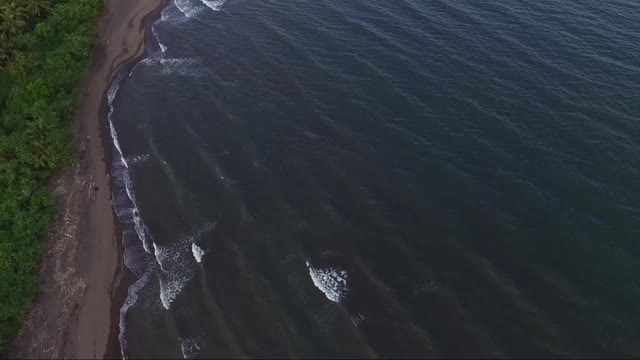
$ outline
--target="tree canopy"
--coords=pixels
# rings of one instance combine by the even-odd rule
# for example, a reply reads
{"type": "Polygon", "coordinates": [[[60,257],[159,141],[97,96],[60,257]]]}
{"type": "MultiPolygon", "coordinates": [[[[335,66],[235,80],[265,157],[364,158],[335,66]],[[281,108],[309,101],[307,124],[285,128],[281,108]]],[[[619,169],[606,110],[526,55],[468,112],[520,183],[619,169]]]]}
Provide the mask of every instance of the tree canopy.
{"type": "Polygon", "coordinates": [[[38,287],[36,274],[41,248],[41,241],[54,214],[52,198],[45,187],[52,171],[69,164],[73,156],[69,126],[72,113],[80,97],[74,85],[89,64],[91,51],[96,37],[94,18],[102,8],[102,0],[0,0],[0,355],[7,351],[9,342],[19,329],[38,287]]]}

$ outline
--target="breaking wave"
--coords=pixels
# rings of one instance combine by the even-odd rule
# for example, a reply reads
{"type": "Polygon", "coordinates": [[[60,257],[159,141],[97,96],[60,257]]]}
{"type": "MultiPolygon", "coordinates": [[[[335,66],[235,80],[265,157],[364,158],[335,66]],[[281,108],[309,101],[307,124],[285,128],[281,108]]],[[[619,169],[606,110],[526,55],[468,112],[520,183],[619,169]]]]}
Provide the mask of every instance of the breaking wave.
{"type": "Polygon", "coordinates": [[[201,2],[197,0],[175,0],[175,4],[178,9],[187,17],[193,17],[199,14],[204,8],[201,2]]]}
{"type": "Polygon", "coordinates": [[[308,261],[306,262],[310,276],[315,286],[323,292],[328,299],[334,302],[340,302],[345,299],[348,291],[347,281],[348,279],[348,271],[329,267],[327,268],[318,268],[312,267],[308,261]]]}
{"type": "Polygon", "coordinates": [[[167,49],[167,47],[160,41],[159,36],[156,29],[156,24],[154,23],[151,27],[153,35],[157,42],[163,54],[164,53],[165,53],[167,49]]]}
{"type": "Polygon", "coordinates": [[[194,243],[192,243],[192,252],[195,260],[199,263],[201,263],[202,259],[206,252],[204,250],[194,243]]]}
{"type": "Polygon", "coordinates": [[[185,16],[189,18],[196,16],[208,8],[214,11],[220,11],[222,7],[226,0],[175,0],[175,5],[180,11],[185,16]]]}
{"type": "MultiPolygon", "coordinates": [[[[112,205],[119,221],[123,226],[124,264],[139,278],[129,287],[125,301],[120,311],[119,327],[120,331],[119,337],[122,358],[127,359],[126,318],[128,310],[138,302],[141,291],[149,286],[153,276],[158,275],[162,308],[168,309],[189,280],[193,278],[206,251],[194,243],[204,234],[214,229],[215,225],[211,223],[204,224],[174,243],[163,245],[156,244],[142,218],[137,203],[129,167],[148,161],[152,157],[148,154],[131,155],[126,156],[122,150],[112,118],[114,110],[113,103],[120,88],[121,82],[127,77],[127,73],[123,71],[116,77],[107,93],[108,115],[108,122],[113,148],[111,172],[113,183],[112,205]]],[[[166,58],[167,46],[161,41],[155,25],[161,21],[179,23],[195,16],[207,8],[218,11],[225,2],[220,0],[201,1],[197,0],[175,0],[173,4],[162,10],[161,17],[151,27],[151,32],[158,44],[160,51],[153,52],[145,59],[135,64],[128,73],[130,77],[139,66],[159,67],[159,73],[166,75],[171,74],[196,77],[204,76],[207,70],[199,60],[188,58],[166,58]]],[[[196,356],[200,349],[195,339],[191,338],[180,339],[183,356],[189,358],[196,356]]]]}
{"type": "Polygon", "coordinates": [[[222,6],[225,2],[224,0],[202,0],[202,1],[206,6],[215,11],[220,11],[222,6]]]}
{"type": "Polygon", "coordinates": [[[197,268],[195,263],[199,261],[192,251],[196,241],[204,234],[215,229],[215,224],[211,223],[207,223],[197,228],[191,233],[181,238],[177,241],[166,245],[153,244],[155,258],[161,270],[160,279],[160,297],[163,307],[168,310],[189,280],[195,276],[197,268]]]}
{"type": "Polygon", "coordinates": [[[123,305],[120,310],[119,325],[120,332],[119,335],[119,340],[121,347],[121,354],[123,359],[127,359],[127,354],[126,327],[126,316],[128,311],[131,307],[137,303],[138,299],[138,292],[148,284],[150,277],[151,272],[150,269],[142,275],[134,284],[129,287],[127,297],[123,305]]]}
{"type": "Polygon", "coordinates": [[[138,293],[148,283],[153,261],[149,244],[152,240],[148,229],[143,221],[138,208],[129,169],[130,165],[143,161],[148,158],[148,155],[127,158],[122,151],[112,117],[114,109],[113,104],[123,78],[122,72],[113,83],[107,93],[107,97],[109,109],[108,117],[111,139],[114,147],[112,151],[113,155],[111,170],[113,189],[111,204],[119,221],[123,226],[122,241],[124,248],[123,260],[126,266],[139,278],[128,290],[126,299],[120,311],[120,317],[119,326],[120,330],[119,339],[123,358],[127,358],[126,354],[127,348],[125,322],[127,311],[138,301],[138,293]]]}

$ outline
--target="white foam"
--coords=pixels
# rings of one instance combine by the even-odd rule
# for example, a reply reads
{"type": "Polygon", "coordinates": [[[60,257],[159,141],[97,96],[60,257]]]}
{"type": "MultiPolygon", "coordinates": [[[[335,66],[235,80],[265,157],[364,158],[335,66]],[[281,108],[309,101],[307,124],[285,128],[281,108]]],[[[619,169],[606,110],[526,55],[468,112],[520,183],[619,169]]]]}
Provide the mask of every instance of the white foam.
{"type": "Polygon", "coordinates": [[[202,235],[211,231],[215,229],[216,223],[214,222],[208,222],[196,228],[191,234],[187,235],[186,239],[187,239],[193,242],[201,238],[202,235]]]}
{"type": "Polygon", "coordinates": [[[141,61],[137,62],[132,68],[129,74],[129,77],[131,77],[137,69],[139,66],[143,66],[148,65],[154,62],[154,61],[157,62],[154,58],[150,56],[151,57],[146,58],[141,61]]]}
{"type": "Polygon", "coordinates": [[[201,263],[202,259],[206,252],[204,250],[194,243],[192,243],[192,252],[195,260],[199,263],[201,263]]]}
{"type": "Polygon", "coordinates": [[[149,231],[139,214],[138,210],[136,206],[133,212],[133,216],[135,227],[136,232],[143,244],[144,250],[149,254],[151,254],[151,251],[146,240],[146,235],[149,231]]]}
{"type": "Polygon", "coordinates": [[[181,346],[182,353],[184,359],[188,359],[198,355],[199,351],[201,350],[195,338],[179,338],[181,346]]]}
{"type": "Polygon", "coordinates": [[[348,278],[348,273],[344,270],[332,268],[315,268],[310,265],[308,261],[306,262],[310,276],[315,286],[323,292],[328,299],[334,302],[340,302],[346,298],[348,290],[347,282],[348,278]]]}
{"type": "Polygon", "coordinates": [[[179,295],[186,284],[191,278],[193,276],[181,277],[177,276],[173,274],[169,274],[169,275],[165,277],[161,276],[160,281],[160,299],[164,308],[167,310],[169,310],[172,304],[178,295],[179,295]]]}
{"type": "Polygon", "coordinates": [[[146,58],[138,63],[136,66],[141,65],[145,66],[156,65],[160,64],[160,56],[156,56],[156,54],[150,54],[152,55],[147,58],[146,58]]]}
{"type": "MultiPolygon", "coordinates": [[[[116,82],[110,89],[107,95],[108,97],[108,101],[110,108],[109,112],[108,117],[110,128],[110,134],[112,138],[115,147],[120,155],[124,154],[123,153],[120,146],[116,132],[111,119],[113,111],[113,107],[111,105],[114,98],[119,88],[119,82],[116,82]]],[[[125,168],[128,168],[128,165],[123,157],[121,160],[125,168]]]]}
{"type": "Polygon", "coordinates": [[[199,3],[194,0],[175,0],[175,4],[178,9],[187,17],[194,17],[200,13],[205,8],[199,3]]]}
{"type": "Polygon", "coordinates": [[[161,73],[166,75],[169,74],[188,75],[186,76],[200,77],[206,74],[206,69],[197,59],[191,58],[161,58],[159,62],[163,67],[161,73]]]}
{"type": "Polygon", "coordinates": [[[162,264],[159,259],[161,258],[161,251],[158,245],[154,242],[153,245],[154,251],[153,253],[155,257],[157,262],[161,268],[163,271],[162,264]]]}
{"type": "MultiPolygon", "coordinates": [[[[123,154],[113,122],[113,114],[114,110],[113,103],[119,90],[120,82],[124,78],[120,75],[113,83],[107,93],[108,104],[109,108],[108,121],[111,136],[115,149],[111,173],[116,184],[111,202],[118,217],[125,224],[133,223],[138,238],[142,243],[144,249],[147,253],[151,253],[146,240],[147,229],[139,215],[132,183],[128,170],[129,165],[123,154]],[[116,198],[116,190],[119,194],[116,198]],[[124,194],[120,191],[124,189],[124,194]]],[[[135,255],[131,257],[132,248],[125,248],[124,262],[136,275],[141,276],[128,290],[127,297],[120,311],[119,325],[120,329],[119,340],[121,347],[121,354],[123,359],[127,358],[127,347],[125,325],[126,315],[130,307],[138,301],[138,293],[148,282],[151,271],[148,262],[135,255]],[[141,259],[142,263],[138,264],[141,259]]],[[[123,244],[126,238],[123,234],[123,244]]]]}
{"type": "Polygon", "coordinates": [[[114,126],[112,117],[114,109],[113,102],[114,101],[120,86],[121,79],[117,78],[108,91],[107,96],[108,100],[108,104],[110,108],[108,116],[108,121],[110,128],[110,132],[112,140],[117,151],[120,163],[124,168],[120,173],[128,197],[133,205],[133,211],[132,213],[136,232],[143,245],[144,248],[147,253],[151,254],[146,237],[148,233],[148,229],[140,217],[132,182],[128,170],[129,166],[119,143],[119,140],[114,126]]]}
{"type": "Polygon", "coordinates": [[[126,354],[127,350],[127,345],[125,327],[126,315],[129,309],[137,302],[138,298],[138,294],[140,290],[146,286],[150,278],[151,271],[149,270],[144,273],[142,277],[129,287],[126,300],[120,310],[119,325],[120,330],[119,335],[119,340],[121,347],[121,354],[123,360],[128,358],[126,354]]]}
{"type": "Polygon", "coordinates": [[[182,254],[180,247],[181,244],[172,244],[168,246],[160,246],[154,243],[153,246],[154,250],[154,254],[162,272],[160,275],[160,299],[164,308],[168,310],[175,299],[189,280],[193,277],[194,273],[190,268],[189,259],[182,254]]]}
{"type": "Polygon", "coordinates": [[[126,162],[130,165],[134,165],[148,161],[150,158],[150,154],[141,154],[139,155],[127,156],[126,162]]]}
{"type": "Polygon", "coordinates": [[[215,11],[220,11],[220,10],[222,6],[225,2],[224,0],[201,0],[206,6],[215,11]]]}
{"type": "Polygon", "coordinates": [[[199,262],[193,249],[196,241],[205,233],[215,229],[215,223],[207,223],[198,227],[191,233],[182,237],[176,242],[166,245],[159,245],[153,242],[154,254],[157,262],[161,270],[160,279],[160,299],[164,308],[168,310],[189,280],[195,276],[196,270],[196,261],[199,262]]]}
{"type": "Polygon", "coordinates": [[[158,34],[156,28],[155,24],[153,24],[152,27],[152,32],[161,49],[162,53],[165,53],[167,49],[167,47],[161,42],[158,34]]]}
{"type": "Polygon", "coordinates": [[[165,75],[179,75],[188,76],[196,78],[200,78],[206,75],[208,70],[206,68],[198,59],[192,58],[164,58],[164,53],[158,53],[153,54],[149,57],[141,61],[135,65],[130,74],[133,74],[134,70],[139,66],[161,67],[159,70],[160,74],[165,75]]]}
{"type": "Polygon", "coordinates": [[[161,12],[161,18],[156,22],[166,22],[175,25],[183,23],[189,20],[189,17],[185,16],[185,13],[181,11],[175,3],[173,3],[167,7],[161,12]]]}

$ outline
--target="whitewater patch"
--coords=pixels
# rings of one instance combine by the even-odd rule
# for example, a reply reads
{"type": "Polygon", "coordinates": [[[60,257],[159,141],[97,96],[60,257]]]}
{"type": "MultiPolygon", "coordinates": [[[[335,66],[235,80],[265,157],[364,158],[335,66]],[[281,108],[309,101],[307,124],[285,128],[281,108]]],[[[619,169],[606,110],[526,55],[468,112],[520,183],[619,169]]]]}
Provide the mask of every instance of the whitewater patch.
{"type": "Polygon", "coordinates": [[[193,246],[195,242],[201,238],[203,234],[212,231],[215,227],[215,223],[206,223],[191,233],[168,245],[159,245],[153,242],[154,254],[161,271],[160,276],[160,299],[164,308],[169,310],[172,304],[188,282],[195,276],[197,259],[193,252],[193,246]]]}
{"type": "Polygon", "coordinates": [[[161,49],[162,53],[165,53],[167,49],[167,48],[160,40],[159,36],[157,32],[156,27],[157,22],[151,26],[151,27],[153,35],[161,49]]]}
{"type": "Polygon", "coordinates": [[[330,268],[318,268],[312,267],[308,261],[306,262],[310,276],[315,286],[322,291],[329,300],[338,303],[345,299],[348,291],[347,281],[348,279],[348,274],[346,270],[344,270],[328,267],[330,268]]]}
{"type": "Polygon", "coordinates": [[[137,303],[139,295],[140,290],[146,286],[150,279],[151,269],[150,269],[142,275],[134,284],[129,287],[127,297],[123,305],[120,310],[119,325],[120,332],[119,333],[119,340],[121,347],[121,354],[123,360],[128,358],[126,354],[127,350],[126,332],[126,328],[125,324],[126,318],[127,313],[130,308],[137,303]]]}
{"type": "Polygon", "coordinates": [[[175,0],[175,4],[178,9],[187,17],[194,17],[205,9],[202,2],[198,0],[175,0]]]}
{"type": "MultiPolygon", "coordinates": [[[[151,241],[148,229],[142,220],[137,204],[132,182],[129,171],[129,164],[121,148],[115,127],[113,123],[113,103],[120,87],[122,77],[118,77],[111,86],[107,93],[108,104],[109,108],[108,119],[112,141],[116,150],[112,165],[112,174],[116,186],[123,188],[128,199],[122,199],[114,192],[111,203],[119,219],[123,223],[128,223],[133,222],[135,230],[146,252],[152,254],[147,243],[151,241]]],[[[133,270],[135,264],[126,264],[133,270]]],[[[128,260],[125,255],[125,264],[128,260]]]]}
{"type": "MultiPolygon", "coordinates": [[[[110,128],[110,134],[112,138],[114,146],[120,155],[124,154],[121,149],[115,129],[112,122],[112,115],[114,110],[112,105],[120,86],[121,78],[117,78],[112,85],[108,90],[107,95],[108,105],[110,109],[109,112],[108,117],[110,128]]],[[[129,167],[123,157],[123,164],[125,167],[129,167]]]]}
{"type": "MultiPolygon", "coordinates": [[[[120,332],[119,337],[122,357],[126,359],[127,348],[125,323],[127,311],[139,301],[140,292],[148,288],[152,276],[159,276],[160,303],[164,309],[168,309],[188,280],[195,275],[196,262],[201,261],[205,251],[196,246],[189,251],[189,245],[207,231],[213,229],[213,224],[205,224],[184,239],[180,239],[177,245],[162,247],[156,245],[140,214],[129,169],[133,166],[149,160],[150,154],[142,154],[126,156],[121,146],[113,120],[114,103],[122,81],[128,76],[122,71],[114,80],[107,92],[109,130],[114,148],[112,162],[111,174],[114,181],[113,194],[111,203],[120,222],[124,225],[123,234],[124,254],[123,259],[126,265],[139,279],[129,287],[126,300],[120,310],[120,332]]],[[[152,24],[152,32],[158,43],[161,51],[152,53],[145,59],[135,64],[128,74],[130,77],[139,66],[161,66],[160,73],[165,74],[173,74],[199,76],[205,73],[204,67],[196,59],[164,59],[167,48],[160,40],[155,24],[152,24]]],[[[169,6],[163,10],[159,21],[166,21],[171,17],[180,21],[186,18],[181,14],[190,1],[186,0],[175,0],[175,6],[169,6]]],[[[195,341],[187,341],[183,347],[183,355],[197,354],[199,348],[195,341]]],[[[194,15],[206,8],[202,4],[188,9],[186,15],[194,15]]]]}
{"type": "Polygon", "coordinates": [[[197,59],[191,58],[171,58],[167,59],[163,58],[159,60],[162,67],[161,73],[165,75],[171,74],[186,75],[186,76],[201,77],[206,74],[206,70],[202,64],[197,59]]]}
{"type": "Polygon", "coordinates": [[[222,5],[226,2],[223,0],[202,0],[203,3],[212,10],[216,11],[220,11],[222,7],[222,5]]]}
{"type": "MultiPolygon", "coordinates": [[[[131,72],[130,76],[138,66],[159,67],[160,74],[167,75],[172,74],[195,77],[201,77],[207,75],[207,69],[199,59],[193,58],[169,58],[165,56],[168,48],[160,39],[157,27],[158,22],[163,21],[168,21],[175,22],[176,15],[170,11],[171,7],[162,11],[161,18],[154,23],[151,28],[154,37],[160,48],[160,52],[155,52],[135,65],[131,72]]],[[[175,4],[179,10],[180,2],[186,0],[176,0],[175,4]]],[[[180,6],[184,8],[187,6],[188,0],[180,6]]],[[[184,20],[184,17],[179,18],[184,20]]]]}
{"type": "Polygon", "coordinates": [[[160,246],[154,243],[153,246],[156,260],[162,271],[160,275],[160,299],[164,308],[168,310],[175,299],[186,284],[195,274],[189,261],[190,257],[185,256],[183,249],[182,243],[172,244],[168,246],[160,246]]]}
{"type": "Polygon", "coordinates": [[[195,17],[203,11],[208,8],[214,11],[220,11],[222,7],[226,0],[175,0],[175,4],[182,14],[188,18],[195,17]]]}
{"type": "Polygon", "coordinates": [[[187,22],[190,18],[185,15],[177,6],[173,1],[169,6],[165,7],[161,13],[160,18],[153,24],[155,25],[161,22],[168,23],[174,25],[178,25],[187,22]]]}
{"type": "Polygon", "coordinates": [[[142,220],[137,204],[132,180],[129,171],[130,163],[140,162],[145,157],[127,159],[121,147],[113,121],[114,103],[122,81],[125,77],[125,73],[121,72],[115,79],[107,92],[107,97],[109,110],[107,119],[113,147],[112,151],[113,155],[110,174],[113,180],[111,204],[118,219],[123,226],[122,242],[124,247],[123,259],[126,266],[139,278],[128,290],[126,300],[120,310],[120,319],[119,323],[120,331],[119,339],[122,357],[126,359],[127,346],[126,337],[125,321],[128,310],[137,303],[139,297],[138,292],[148,284],[154,262],[148,243],[152,242],[150,232],[142,220]]]}
{"type": "Polygon", "coordinates": [[[146,253],[151,254],[151,251],[148,245],[147,236],[149,232],[148,228],[146,226],[142,220],[137,207],[132,211],[132,214],[136,231],[143,245],[143,247],[146,253]]]}
{"type": "Polygon", "coordinates": [[[192,243],[192,251],[194,258],[197,261],[195,262],[201,263],[203,257],[205,254],[207,252],[194,243],[192,243]]]}
{"type": "Polygon", "coordinates": [[[135,165],[148,161],[150,158],[150,154],[142,154],[138,155],[127,156],[126,161],[129,165],[135,165]]]}
{"type": "Polygon", "coordinates": [[[194,357],[197,356],[201,349],[197,342],[197,339],[193,338],[179,338],[182,352],[184,360],[185,359],[189,359],[194,357]]]}
{"type": "Polygon", "coordinates": [[[165,75],[175,75],[188,76],[194,78],[200,78],[207,75],[207,70],[200,60],[193,58],[166,58],[156,55],[145,59],[138,63],[136,66],[154,67],[158,69],[160,74],[165,75]]]}
{"type": "MultiPolygon", "coordinates": [[[[120,155],[120,153],[116,153],[114,157],[114,161],[111,172],[114,180],[114,190],[111,202],[119,221],[123,224],[132,224],[136,234],[145,252],[151,255],[151,251],[148,244],[152,241],[150,233],[143,221],[138,208],[131,178],[128,170],[129,166],[125,158],[120,155]]],[[[136,270],[140,265],[129,256],[125,245],[125,264],[136,273],[141,272],[136,270]]],[[[113,125],[111,125],[113,136],[115,136],[113,129],[113,125]]],[[[123,241],[127,240],[123,238],[123,241]]]]}
{"type": "MultiPolygon", "coordinates": [[[[126,300],[120,310],[120,332],[119,337],[122,358],[126,359],[127,347],[125,323],[127,311],[139,301],[141,290],[152,290],[156,295],[158,290],[151,278],[157,275],[159,279],[160,302],[155,302],[157,307],[169,308],[184,286],[195,274],[197,263],[201,262],[206,251],[194,243],[203,233],[213,230],[214,224],[206,224],[198,228],[175,245],[164,247],[157,246],[142,219],[137,203],[129,167],[150,160],[150,154],[142,154],[126,156],[121,147],[113,121],[114,101],[119,90],[121,81],[128,76],[122,71],[116,78],[107,92],[108,108],[108,124],[113,146],[113,153],[111,174],[114,181],[113,194],[111,203],[120,222],[124,225],[123,234],[124,254],[123,259],[126,265],[139,279],[129,287],[126,300]]],[[[198,77],[206,74],[206,68],[197,59],[164,59],[168,48],[161,40],[155,25],[159,22],[165,21],[174,24],[183,22],[207,9],[219,10],[224,1],[176,0],[162,10],[161,17],[152,26],[152,32],[161,50],[150,54],[146,59],[135,64],[128,74],[130,77],[139,66],[161,66],[160,74],[174,74],[198,77]]],[[[186,339],[180,343],[184,357],[189,358],[197,355],[200,349],[195,339],[186,339]]]]}

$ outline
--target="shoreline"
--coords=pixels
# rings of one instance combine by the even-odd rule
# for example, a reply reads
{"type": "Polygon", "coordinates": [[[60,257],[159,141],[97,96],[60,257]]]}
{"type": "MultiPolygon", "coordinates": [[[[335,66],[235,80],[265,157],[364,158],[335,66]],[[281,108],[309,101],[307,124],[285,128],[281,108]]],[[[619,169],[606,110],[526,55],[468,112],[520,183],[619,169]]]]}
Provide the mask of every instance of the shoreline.
{"type": "MultiPolygon", "coordinates": [[[[104,359],[122,359],[122,351],[119,338],[120,330],[120,312],[128,295],[129,287],[136,281],[135,274],[124,264],[123,224],[119,221],[114,208],[110,205],[113,216],[115,236],[120,262],[115,277],[119,280],[111,295],[111,307],[110,311],[111,321],[104,359]]],[[[113,83],[122,72],[131,70],[140,61],[149,54],[145,45],[146,31],[150,29],[151,24],[160,17],[160,14],[170,0],[158,0],[159,5],[140,19],[139,30],[142,34],[139,51],[134,56],[120,60],[111,74],[110,80],[103,93],[100,109],[99,124],[103,147],[105,167],[108,174],[111,170],[112,162],[113,140],[110,135],[109,108],[107,94],[113,83]]],[[[113,178],[109,175],[109,191],[113,194],[113,178]]]]}
{"type": "MultiPolygon", "coordinates": [[[[104,359],[122,359],[122,351],[119,337],[120,333],[120,312],[128,295],[129,287],[137,280],[134,274],[124,263],[123,224],[119,221],[114,208],[110,204],[113,214],[114,228],[120,263],[116,275],[120,280],[111,295],[111,320],[109,336],[104,359]]],[[[165,8],[169,0],[159,0],[160,4],[153,11],[146,14],[140,21],[140,27],[143,32],[141,40],[141,51],[139,55],[127,59],[123,59],[112,74],[110,81],[103,94],[99,119],[105,162],[109,174],[112,164],[113,140],[110,135],[109,112],[107,93],[122,71],[129,71],[134,68],[136,64],[148,55],[146,44],[146,32],[150,27],[160,16],[161,11],[165,8]]],[[[109,176],[109,191],[113,194],[113,178],[109,176]]]]}
{"type": "Polygon", "coordinates": [[[139,60],[146,54],[145,33],[148,20],[159,15],[169,0],[122,1],[118,0],[105,0],[103,12],[97,19],[98,40],[95,46],[93,60],[77,87],[83,91],[84,97],[76,109],[73,124],[76,146],[80,154],[71,167],[57,171],[51,180],[49,188],[53,195],[57,213],[43,244],[43,256],[39,270],[40,292],[29,311],[22,329],[13,343],[11,358],[120,358],[119,329],[119,311],[125,299],[133,276],[124,264],[121,226],[112,208],[111,149],[107,117],[108,110],[106,94],[122,68],[139,60]]]}

